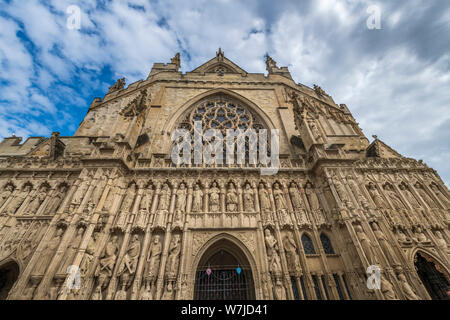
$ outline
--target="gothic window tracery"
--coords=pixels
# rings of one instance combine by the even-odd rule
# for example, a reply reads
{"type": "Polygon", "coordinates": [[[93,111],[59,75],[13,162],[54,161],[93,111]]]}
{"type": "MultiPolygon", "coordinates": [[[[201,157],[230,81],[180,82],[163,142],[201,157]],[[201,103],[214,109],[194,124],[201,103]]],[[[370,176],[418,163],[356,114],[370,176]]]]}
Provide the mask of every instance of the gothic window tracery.
{"type": "MultiPolygon", "coordinates": [[[[223,141],[223,153],[225,158],[227,130],[241,130],[245,134],[250,129],[254,129],[257,133],[262,129],[267,129],[267,127],[261,119],[247,105],[236,99],[226,95],[214,95],[201,100],[188,110],[182,118],[177,127],[179,129],[184,129],[189,131],[193,139],[194,137],[194,123],[199,120],[203,126],[201,132],[195,132],[203,136],[206,131],[210,129],[214,129],[219,130],[222,135],[223,141]]],[[[248,138],[245,138],[245,158],[248,159],[250,149],[248,138]]],[[[268,140],[267,151],[270,155],[270,143],[268,140]]],[[[212,144],[215,140],[213,136],[210,140],[212,144]]],[[[268,132],[267,137],[270,141],[270,132],[268,132]]],[[[203,140],[204,148],[207,143],[203,140]]]]}
{"type": "Polygon", "coordinates": [[[314,246],[314,245],[311,239],[307,234],[303,234],[301,238],[305,254],[316,254],[316,252],[314,246]]]}
{"type": "Polygon", "coordinates": [[[333,247],[330,240],[326,235],[322,233],[320,236],[320,238],[325,254],[329,254],[330,255],[335,254],[333,247]]]}

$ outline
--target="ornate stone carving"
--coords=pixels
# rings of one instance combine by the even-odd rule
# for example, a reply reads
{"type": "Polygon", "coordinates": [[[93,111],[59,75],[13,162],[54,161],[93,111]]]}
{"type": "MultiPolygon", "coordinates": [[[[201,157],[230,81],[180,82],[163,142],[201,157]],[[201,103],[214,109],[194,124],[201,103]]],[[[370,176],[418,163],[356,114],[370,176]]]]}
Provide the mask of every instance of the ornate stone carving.
{"type": "Polygon", "coordinates": [[[202,212],[203,210],[203,197],[204,193],[203,192],[198,184],[195,184],[194,186],[193,195],[193,199],[191,212],[195,213],[202,212]]]}
{"type": "Polygon", "coordinates": [[[45,246],[40,254],[39,259],[36,263],[33,269],[33,275],[43,275],[51,261],[59,245],[63,235],[64,231],[62,228],[58,228],[54,236],[46,242],[45,246]]]}
{"type": "Polygon", "coordinates": [[[286,258],[289,271],[294,273],[296,276],[301,270],[300,263],[298,253],[298,248],[296,243],[291,232],[287,232],[283,240],[283,244],[285,252],[286,252],[286,258]]]}
{"type": "Polygon", "coordinates": [[[245,183],[245,188],[243,192],[243,201],[244,211],[247,212],[254,212],[255,210],[254,198],[254,194],[253,189],[252,189],[250,184],[248,182],[246,185],[245,183]]]}
{"type": "Polygon", "coordinates": [[[215,213],[213,212],[218,212],[220,209],[220,195],[219,197],[220,192],[219,188],[217,186],[217,182],[213,182],[212,186],[209,190],[209,211],[215,213]]]}
{"type": "Polygon", "coordinates": [[[404,274],[400,274],[398,277],[399,283],[400,281],[400,286],[404,295],[407,300],[421,300],[421,298],[417,295],[408,282],[404,274]]]}

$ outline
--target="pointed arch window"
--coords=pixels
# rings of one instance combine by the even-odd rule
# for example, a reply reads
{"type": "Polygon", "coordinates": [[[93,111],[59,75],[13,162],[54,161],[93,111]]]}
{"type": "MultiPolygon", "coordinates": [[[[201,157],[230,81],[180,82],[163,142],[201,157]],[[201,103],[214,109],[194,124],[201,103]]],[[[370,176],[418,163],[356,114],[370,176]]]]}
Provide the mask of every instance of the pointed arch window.
{"type": "Polygon", "coordinates": [[[316,254],[316,252],[314,246],[314,245],[311,239],[307,234],[303,234],[301,238],[305,254],[316,254]]]}
{"type": "MultiPolygon", "coordinates": [[[[178,123],[177,128],[188,130],[193,138],[194,136],[194,122],[199,121],[202,125],[202,131],[196,133],[202,135],[209,129],[215,129],[221,132],[223,140],[223,155],[225,158],[225,149],[227,130],[242,130],[245,134],[250,129],[254,129],[257,133],[262,129],[268,129],[268,127],[260,117],[248,106],[237,99],[225,94],[217,94],[205,98],[196,103],[193,107],[189,108],[178,123]]],[[[244,141],[245,159],[248,160],[251,147],[259,148],[259,145],[254,146],[250,146],[248,138],[244,141]]],[[[267,133],[268,139],[267,152],[270,156],[270,133],[267,133]]],[[[204,149],[207,143],[203,140],[204,149]]],[[[210,140],[215,142],[215,137],[210,140]]]]}
{"type": "Polygon", "coordinates": [[[326,235],[322,233],[320,236],[320,238],[325,254],[329,254],[330,255],[335,254],[332,244],[330,240],[326,235]]]}

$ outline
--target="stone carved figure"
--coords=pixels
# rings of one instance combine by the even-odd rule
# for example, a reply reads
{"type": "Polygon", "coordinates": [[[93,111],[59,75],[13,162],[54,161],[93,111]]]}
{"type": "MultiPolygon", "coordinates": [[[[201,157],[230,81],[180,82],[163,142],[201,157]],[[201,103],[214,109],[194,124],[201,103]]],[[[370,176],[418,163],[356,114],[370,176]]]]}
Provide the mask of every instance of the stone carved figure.
{"type": "Polygon", "coordinates": [[[343,184],[340,180],[340,179],[335,176],[334,178],[333,176],[333,183],[340,200],[343,205],[348,207],[351,203],[344,185],[343,184]]]}
{"type": "Polygon", "coordinates": [[[273,194],[276,207],[280,218],[280,222],[282,225],[289,224],[290,222],[289,216],[288,214],[286,200],[285,195],[283,191],[278,183],[275,183],[274,186],[273,194]]]}
{"type": "Polygon", "coordinates": [[[436,241],[437,244],[440,249],[445,253],[447,253],[448,249],[448,245],[441,232],[440,231],[436,231],[435,233],[436,241]]]}
{"type": "Polygon", "coordinates": [[[163,300],[169,300],[173,298],[174,286],[178,272],[179,263],[181,248],[181,239],[179,234],[175,234],[172,239],[169,249],[169,253],[166,266],[166,287],[164,291],[163,300]]]}
{"type": "Polygon", "coordinates": [[[443,205],[445,209],[449,209],[450,207],[450,200],[441,192],[437,186],[434,183],[430,185],[431,190],[433,191],[435,195],[440,201],[443,205]]]}
{"type": "Polygon", "coordinates": [[[186,187],[184,183],[181,183],[179,188],[176,192],[175,212],[175,216],[174,221],[177,222],[181,222],[181,221],[183,217],[181,216],[185,213],[186,209],[186,200],[187,192],[186,187]]]}
{"type": "Polygon", "coordinates": [[[64,185],[63,184],[50,200],[45,212],[49,215],[55,214],[60,207],[63,201],[67,191],[67,186],[64,185]]]}
{"type": "Polygon", "coordinates": [[[202,212],[203,210],[203,192],[200,188],[198,184],[197,183],[194,187],[193,194],[193,198],[192,207],[191,211],[194,213],[202,212]]]}
{"type": "Polygon", "coordinates": [[[108,177],[104,174],[102,174],[100,178],[96,181],[96,185],[91,198],[92,202],[97,204],[99,202],[102,195],[106,186],[108,177]]]}
{"type": "Polygon", "coordinates": [[[141,291],[141,300],[151,300],[153,295],[153,289],[155,286],[156,280],[159,272],[162,250],[162,246],[159,235],[155,235],[153,241],[148,257],[147,262],[147,273],[145,279],[145,283],[141,291]]]}
{"type": "Polygon", "coordinates": [[[381,278],[381,291],[383,294],[385,299],[388,300],[398,300],[398,298],[391,283],[383,276],[381,278]]]}
{"type": "Polygon", "coordinates": [[[425,243],[429,242],[429,241],[425,234],[420,226],[415,228],[415,240],[419,243],[425,243]]]}
{"type": "Polygon", "coordinates": [[[220,191],[218,187],[216,182],[213,182],[212,186],[209,190],[209,211],[214,213],[219,211],[220,209],[220,191]]]}
{"type": "Polygon", "coordinates": [[[403,183],[399,185],[399,189],[402,190],[403,193],[406,198],[406,199],[414,209],[420,209],[421,207],[421,206],[417,200],[413,195],[409,189],[403,184],[403,183]]]}
{"type": "Polygon", "coordinates": [[[265,232],[265,242],[267,253],[269,265],[269,270],[274,276],[278,276],[280,275],[282,271],[281,266],[281,262],[279,252],[278,243],[274,236],[272,234],[270,230],[271,229],[266,229],[265,232]]]}
{"type": "Polygon", "coordinates": [[[126,192],[125,197],[122,203],[120,210],[119,216],[116,223],[117,227],[121,228],[125,228],[127,221],[128,216],[131,212],[134,201],[136,194],[136,186],[133,182],[130,187],[126,192]]]}
{"type": "Polygon", "coordinates": [[[416,190],[420,196],[429,207],[432,208],[432,209],[437,207],[436,203],[435,203],[424,189],[422,185],[418,182],[416,182],[414,186],[415,186],[416,190]]]}
{"type": "Polygon", "coordinates": [[[113,235],[111,239],[107,244],[105,248],[96,271],[96,276],[104,275],[107,277],[111,277],[117,258],[117,255],[119,251],[118,239],[118,235],[113,235]]]}
{"type": "Polygon", "coordinates": [[[171,192],[169,188],[168,184],[164,184],[161,191],[160,192],[159,196],[158,209],[156,213],[154,225],[156,227],[165,227],[165,220],[167,215],[169,211],[171,192]]]}
{"type": "Polygon", "coordinates": [[[371,182],[368,185],[368,190],[375,204],[378,209],[384,209],[388,208],[388,206],[383,198],[380,194],[375,184],[371,182]]]}
{"type": "Polygon", "coordinates": [[[1,208],[11,195],[13,193],[14,189],[14,188],[12,184],[7,184],[4,189],[4,190],[0,195],[0,208],[1,208]]]}
{"type": "Polygon", "coordinates": [[[32,200],[28,206],[24,213],[24,215],[32,215],[36,214],[41,205],[44,201],[47,195],[47,187],[43,186],[41,186],[38,193],[34,194],[34,195],[32,200]]]}
{"type": "Polygon", "coordinates": [[[247,183],[243,192],[243,199],[244,211],[247,212],[253,212],[255,211],[254,198],[254,193],[249,183],[247,183]]]}
{"type": "Polygon", "coordinates": [[[378,263],[376,255],[373,249],[373,245],[372,243],[364,231],[361,226],[357,225],[355,228],[355,231],[360,242],[364,253],[370,265],[374,265],[378,263]]]}
{"type": "Polygon", "coordinates": [[[269,197],[269,193],[263,183],[260,183],[259,188],[259,192],[260,206],[263,219],[264,222],[270,222],[271,220],[271,202],[269,197]]]}
{"type": "Polygon", "coordinates": [[[86,194],[89,187],[89,178],[87,177],[85,177],[81,183],[81,185],[79,186],[72,199],[72,203],[76,205],[80,205],[83,199],[86,194]]]}
{"type": "Polygon", "coordinates": [[[72,263],[74,259],[78,249],[81,244],[83,237],[85,229],[82,227],[78,228],[77,233],[75,237],[70,243],[64,254],[64,255],[60,263],[60,266],[57,273],[62,274],[66,274],[69,267],[72,263]]]}
{"type": "Polygon", "coordinates": [[[169,253],[166,268],[166,274],[170,277],[175,277],[178,271],[179,260],[179,256],[181,251],[181,238],[179,234],[175,234],[172,239],[169,249],[169,253]]]}
{"type": "Polygon", "coordinates": [[[421,300],[421,298],[417,295],[408,282],[404,274],[400,274],[398,277],[398,279],[400,283],[401,288],[407,300],[421,300]]]}
{"type": "Polygon", "coordinates": [[[394,251],[388,240],[387,236],[382,232],[378,224],[374,222],[372,226],[373,231],[381,247],[381,248],[385,254],[391,266],[399,266],[400,264],[394,251]]]}
{"type": "Polygon", "coordinates": [[[312,213],[316,220],[316,222],[319,226],[327,224],[326,223],[326,221],[319,203],[319,201],[312,184],[308,182],[305,187],[305,192],[311,209],[312,213]]]}
{"type": "Polygon", "coordinates": [[[227,192],[226,197],[227,212],[237,212],[238,206],[238,198],[236,189],[233,183],[229,183],[227,192]]]}
{"type": "Polygon", "coordinates": [[[54,255],[61,241],[62,236],[64,232],[60,227],[57,231],[55,236],[47,241],[43,250],[42,251],[38,261],[36,263],[33,270],[33,274],[38,275],[42,275],[44,274],[54,255]]]}
{"type": "Polygon", "coordinates": [[[121,286],[120,290],[116,292],[115,300],[126,300],[127,296],[126,290],[133,278],[136,271],[138,261],[140,253],[141,246],[138,234],[134,234],[125,254],[120,264],[116,275],[120,277],[121,286]]]}
{"type": "Polygon", "coordinates": [[[8,206],[7,213],[12,215],[13,214],[18,210],[25,200],[28,195],[31,191],[31,185],[27,184],[26,184],[23,189],[23,190],[18,193],[10,202],[8,206]]]}
{"type": "Polygon", "coordinates": [[[313,140],[316,143],[321,143],[323,142],[322,135],[317,127],[316,123],[314,121],[310,121],[309,123],[309,127],[311,131],[313,140]]]}
{"type": "Polygon", "coordinates": [[[298,249],[292,234],[293,233],[289,232],[284,236],[283,243],[284,249],[286,253],[286,258],[289,270],[296,273],[300,271],[300,263],[298,253],[298,249]]]}
{"type": "Polygon", "coordinates": [[[89,267],[90,267],[93,261],[96,249],[99,232],[94,232],[91,238],[88,243],[85,253],[80,264],[80,272],[82,277],[85,277],[89,267]]]}
{"type": "Polygon", "coordinates": [[[310,222],[308,217],[307,216],[305,208],[298,189],[296,184],[295,183],[291,183],[289,190],[289,192],[292,203],[296,217],[300,226],[306,226],[310,225],[310,222]]]}

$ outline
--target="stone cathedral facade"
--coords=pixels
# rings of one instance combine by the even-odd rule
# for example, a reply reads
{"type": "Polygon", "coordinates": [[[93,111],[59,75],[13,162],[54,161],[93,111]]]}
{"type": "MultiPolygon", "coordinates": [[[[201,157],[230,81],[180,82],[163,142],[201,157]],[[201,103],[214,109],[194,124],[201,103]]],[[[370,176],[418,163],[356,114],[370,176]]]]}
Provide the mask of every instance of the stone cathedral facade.
{"type": "Polygon", "coordinates": [[[125,79],[118,80],[103,98],[95,98],[74,136],[32,137],[23,142],[17,137],[5,138],[0,145],[0,299],[96,300],[249,299],[327,300],[376,299],[395,300],[448,299],[450,275],[450,193],[437,173],[423,162],[404,157],[374,136],[372,143],[365,136],[345,104],[338,104],[318,86],[311,88],[294,82],[287,67],[278,67],[275,61],[267,55],[267,75],[247,72],[225,57],[220,48],[214,58],[190,72],[181,74],[179,53],[168,63],[155,63],[147,79],[125,86],[125,79]],[[279,171],[273,175],[261,175],[261,164],[250,164],[247,156],[242,164],[174,164],[171,159],[172,133],[177,129],[193,130],[193,121],[200,121],[204,129],[279,129],[279,171]],[[376,265],[381,272],[379,289],[368,288],[367,280],[374,279],[366,269],[376,265]]]}

